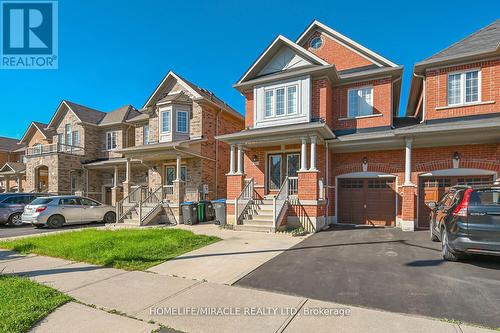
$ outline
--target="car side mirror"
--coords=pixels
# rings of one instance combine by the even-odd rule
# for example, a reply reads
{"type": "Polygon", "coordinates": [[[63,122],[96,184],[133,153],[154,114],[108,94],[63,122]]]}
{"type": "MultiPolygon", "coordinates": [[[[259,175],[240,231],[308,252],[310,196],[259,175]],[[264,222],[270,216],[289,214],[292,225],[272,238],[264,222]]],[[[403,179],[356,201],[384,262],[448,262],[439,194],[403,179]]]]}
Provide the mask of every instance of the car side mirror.
{"type": "Polygon", "coordinates": [[[427,203],[427,206],[432,210],[436,210],[437,208],[437,203],[435,202],[431,202],[427,203]]]}

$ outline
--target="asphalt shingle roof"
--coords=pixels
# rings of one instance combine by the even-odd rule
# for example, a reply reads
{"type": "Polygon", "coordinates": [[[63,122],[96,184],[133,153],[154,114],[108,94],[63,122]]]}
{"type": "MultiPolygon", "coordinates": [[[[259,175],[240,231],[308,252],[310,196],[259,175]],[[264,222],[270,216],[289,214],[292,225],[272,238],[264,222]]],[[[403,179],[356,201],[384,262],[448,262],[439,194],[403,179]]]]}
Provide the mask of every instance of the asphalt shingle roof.
{"type": "Polygon", "coordinates": [[[141,114],[131,105],[126,105],[107,113],[106,112],[103,119],[99,123],[100,126],[115,124],[121,123],[138,116],[141,114]]]}
{"type": "Polygon", "coordinates": [[[20,145],[18,144],[19,140],[14,138],[2,137],[0,137],[0,151],[12,152],[20,148],[20,145]]]}
{"type": "Polygon", "coordinates": [[[65,101],[66,103],[81,121],[84,122],[94,124],[98,125],[97,124],[106,116],[105,112],[100,111],[81,105],[69,101],[65,101]]]}
{"type": "Polygon", "coordinates": [[[52,129],[48,129],[48,124],[43,123],[35,121],[33,121],[33,124],[46,136],[44,137],[50,138],[54,135],[54,131],[52,129]]]}
{"type": "Polygon", "coordinates": [[[497,50],[500,46],[500,19],[497,19],[496,21],[465,38],[448,47],[432,56],[422,61],[422,63],[432,62],[449,58],[459,57],[459,56],[473,52],[475,53],[492,52],[497,50]]]}

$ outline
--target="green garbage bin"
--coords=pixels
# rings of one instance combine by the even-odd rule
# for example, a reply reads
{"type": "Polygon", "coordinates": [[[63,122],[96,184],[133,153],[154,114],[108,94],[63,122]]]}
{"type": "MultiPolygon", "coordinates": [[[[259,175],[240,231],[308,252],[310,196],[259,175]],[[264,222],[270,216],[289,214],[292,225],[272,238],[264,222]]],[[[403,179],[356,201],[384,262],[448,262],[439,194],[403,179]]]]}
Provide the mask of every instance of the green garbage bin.
{"type": "Polygon", "coordinates": [[[198,202],[197,211],[197,216],[198,222],[206,222],[206,213],[205,209],[206,203],[207,202],[202,201],[198,202]]]}

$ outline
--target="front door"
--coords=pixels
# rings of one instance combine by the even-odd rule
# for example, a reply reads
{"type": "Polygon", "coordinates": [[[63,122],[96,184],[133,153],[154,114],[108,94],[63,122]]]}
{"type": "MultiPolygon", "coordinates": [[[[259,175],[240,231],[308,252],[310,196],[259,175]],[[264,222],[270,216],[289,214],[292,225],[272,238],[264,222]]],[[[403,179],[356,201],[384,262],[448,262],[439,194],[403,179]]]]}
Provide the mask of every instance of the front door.
{"type": "Polygon", "coordinates": [[[165,185],[173,185],[173,182],[175,178],[175,167],[173,166],[168,166],[166,167],[165,180],[165,185]]]}
{"type": "Polygon", "coordinates": [[[271,192],[275,192],[279,190],[285,179],[287,177],[291,178],[292,183],[296,182],[298,174],[297,173],[300,168],[300,154],[296,153],[287,153],[285,154],[272,154],[268,156],[268,190],[271,192]]]}

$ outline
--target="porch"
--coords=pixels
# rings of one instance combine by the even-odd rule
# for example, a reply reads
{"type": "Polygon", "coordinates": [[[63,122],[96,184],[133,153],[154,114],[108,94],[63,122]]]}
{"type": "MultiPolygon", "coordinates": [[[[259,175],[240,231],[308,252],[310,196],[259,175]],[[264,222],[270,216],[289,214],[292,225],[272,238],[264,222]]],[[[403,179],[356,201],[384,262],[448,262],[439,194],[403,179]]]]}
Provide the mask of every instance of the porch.
{"type": "Polygon", "coordinates": [[[227,175],[228,189],[228,221],[238,230],[248,230],[272,232],[290,227],[301,227],[311,232],[319,231],[327,221],[328,189],[328,140],[335,136],[324,123],[319,122],[242,131],[239,133],[218,137],[231,145],[230,170],[227,175]]]}
{"type": "Polygon", "coordinates": [[[24,185],[26,178],[26,166],[24,163],[12,162],[6,162],[0,169],[0,192],[22,192],[24,189],[24,185]]]}

